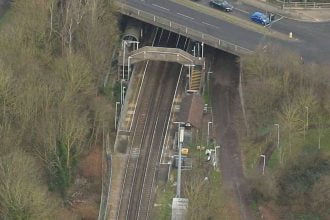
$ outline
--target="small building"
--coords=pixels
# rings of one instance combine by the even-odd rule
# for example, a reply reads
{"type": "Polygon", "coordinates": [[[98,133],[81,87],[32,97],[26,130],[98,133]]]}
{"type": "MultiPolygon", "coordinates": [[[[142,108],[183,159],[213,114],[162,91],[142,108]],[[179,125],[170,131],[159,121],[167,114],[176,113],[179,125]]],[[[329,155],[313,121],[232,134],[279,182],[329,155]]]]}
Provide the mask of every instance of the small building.
{"type": "Polygon", "coordinates": [[[198,130],[202,128],[203,111],[204,107],[203,100],[200,94],[196,93],[189,93],[185,96],[184,96],[181,102],[180,108],[180,112],[178,114],[178,118],[177,120],[181,122],[185,122],[185,127],[186,127],[184,135],[184,141],[183,145],[185,146],[189,146],[193,141],[194,137],[198,137],[198,130]]]}
{"type": "Polygon", "coordinates": [[[202,126],[202,121],[204,105],[203,99],[201,95],[197,93],[188,93],[182,100],[180,108],[179,116],[178,117],[178,121],[185,122],[187,127],[191,127],[196,129],[200,129],[202,126]]]}

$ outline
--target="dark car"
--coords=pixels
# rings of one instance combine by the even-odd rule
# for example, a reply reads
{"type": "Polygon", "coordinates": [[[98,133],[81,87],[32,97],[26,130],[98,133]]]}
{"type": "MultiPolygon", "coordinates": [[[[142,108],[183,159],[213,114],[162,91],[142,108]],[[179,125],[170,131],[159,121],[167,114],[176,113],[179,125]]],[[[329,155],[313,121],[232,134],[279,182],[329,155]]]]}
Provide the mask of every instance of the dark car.
{"type": "Polygon", "coordinates": [[[232,11],[234,7],[227,2],[228,1],[218,0],[211,0],[210,3],[211,7],[217,8],[225,11],[228,12],[232,11]]]}
{"type": "Polygon", "coordinates": [[[269,24],[270,22],[269,17],[264,14],[260,12],[254,12],[251,16],[251,18],[250,16],[251,20],[257,23],[264,25],[264,26],[269,24]]]}

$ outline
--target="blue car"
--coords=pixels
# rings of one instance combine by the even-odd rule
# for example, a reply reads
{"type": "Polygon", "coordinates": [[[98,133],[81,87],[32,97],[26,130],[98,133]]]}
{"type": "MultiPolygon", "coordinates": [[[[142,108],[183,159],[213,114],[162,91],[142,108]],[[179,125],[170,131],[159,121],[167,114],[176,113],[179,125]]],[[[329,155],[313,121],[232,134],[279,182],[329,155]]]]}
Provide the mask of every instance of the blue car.
{"type": "Polygon", "coordinates": [[[254,12],[251,16],[251,18],[250,16],[251,20],[257,23],[264,25],[264,26],[269,24],[270,22],[269,17],[264,14],[260,12],[254,12]]]}

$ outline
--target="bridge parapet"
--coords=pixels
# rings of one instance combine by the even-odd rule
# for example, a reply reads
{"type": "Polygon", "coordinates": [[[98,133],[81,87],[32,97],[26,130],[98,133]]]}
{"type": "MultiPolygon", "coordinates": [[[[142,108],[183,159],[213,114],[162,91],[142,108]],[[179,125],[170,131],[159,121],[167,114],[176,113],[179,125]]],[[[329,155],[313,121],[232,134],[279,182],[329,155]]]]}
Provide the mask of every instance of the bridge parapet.
{"type": "Polygon", "coordinates": [[[135,8],[118,1],[115,1],[115,3],[118,7],[119,11],[123,14],[137,19],[144,22],[157,26],[175,33],[186,36],[194,40],[198,41],[203,42],[208,45],[225,51],[239,56],[241,55],[254,53],[253,51],[235,44],[229,42],[201,32],[169,20],[167,19],[135,8]]]}
{"type": "Polygon", "coordinates": [[[185,65],[203,65],[205,59],[200,57],[196,57],[180,49],[176,48],[154,47],[148,46],[144,47],[134,51],[130,52],[129,56],[130,64],[132,64],[145,60],[165,61],[168,62],[176,62],[185,65]]]}

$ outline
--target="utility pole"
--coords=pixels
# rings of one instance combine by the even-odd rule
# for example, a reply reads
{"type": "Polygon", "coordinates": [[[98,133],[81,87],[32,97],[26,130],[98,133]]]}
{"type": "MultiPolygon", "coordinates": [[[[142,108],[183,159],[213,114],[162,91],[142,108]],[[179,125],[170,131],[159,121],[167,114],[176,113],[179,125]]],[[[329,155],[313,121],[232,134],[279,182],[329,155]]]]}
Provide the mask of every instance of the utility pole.
{"type": "Polygon", "coordinates": [[[173,122],[177,124],[178,124],[178,148],[179,152],[178,165],[177,182],[177,184],[176,197],[179,198],[181,197],[181,164],[182,156],[181,151],[183,143],[184,137],[184,127],[182,127],[180,126],[186,124],[183,122],[173,122]]]}

